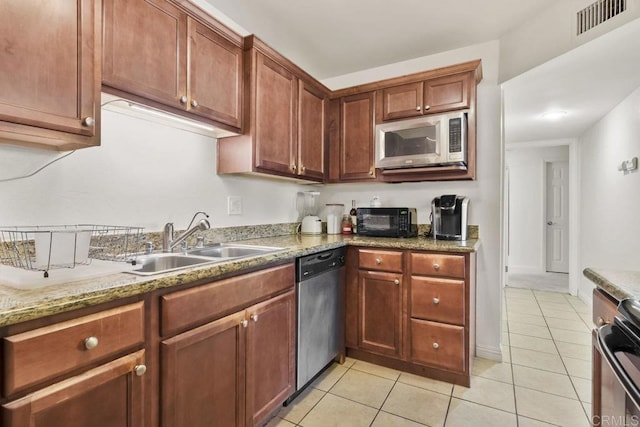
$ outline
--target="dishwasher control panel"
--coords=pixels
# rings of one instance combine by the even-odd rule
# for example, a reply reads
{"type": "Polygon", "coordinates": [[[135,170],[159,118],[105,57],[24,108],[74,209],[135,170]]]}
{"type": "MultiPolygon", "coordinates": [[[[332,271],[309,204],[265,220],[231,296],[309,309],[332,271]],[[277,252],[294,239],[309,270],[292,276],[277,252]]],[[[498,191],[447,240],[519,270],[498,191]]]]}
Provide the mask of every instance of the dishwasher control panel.
{"type": "Polygon", "coordinates": [[[303,281],[318,274],[334,269],[340,268],[345,265],[346,248],[341,248],[329,250],[313,254],[298,258],[296,262],[296,281],[299,282],[303,281]]]}

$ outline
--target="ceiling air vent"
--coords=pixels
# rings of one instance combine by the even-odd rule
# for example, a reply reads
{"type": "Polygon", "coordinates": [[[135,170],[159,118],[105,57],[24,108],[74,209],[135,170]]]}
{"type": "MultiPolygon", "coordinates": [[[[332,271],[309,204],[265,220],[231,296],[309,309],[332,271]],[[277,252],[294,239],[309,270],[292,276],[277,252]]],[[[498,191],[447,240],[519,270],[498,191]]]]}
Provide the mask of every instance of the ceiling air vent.
{"type": "Polygon", "coordinates": [[[627,0],[598,0],[577,13],[577,35],[582,34],[591,29],[616,16],[623,12],[627,9],[627,0]]]}

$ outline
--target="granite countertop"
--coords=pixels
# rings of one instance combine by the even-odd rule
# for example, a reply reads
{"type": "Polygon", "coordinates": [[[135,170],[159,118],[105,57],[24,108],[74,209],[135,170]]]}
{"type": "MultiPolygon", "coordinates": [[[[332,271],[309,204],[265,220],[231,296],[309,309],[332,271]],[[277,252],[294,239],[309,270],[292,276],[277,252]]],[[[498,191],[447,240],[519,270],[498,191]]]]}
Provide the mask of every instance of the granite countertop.
{"type": "MultiPolygon", "coordinates": [[[[63,283],[47,286],[19,288],[7,285],[0,274],[0,327],[18,323],[97,304],[199,281],[214,280],[219,277],[257,268],[291,262],[297,257],[325,250],[349,245],[401,249],[454,252],[461,253],[476,252],[480,245],[479,239],[470,239],[464,242],[454,241],[437,241],[423,237],[401,239],[389,238],[375,238],[360,236],[326,235],[309,236],[305,235],[286,235],[277,237],[255,238],[235,242],[237,243],[285,248],[283,250],[258,256],[192,267],[177,271],[149,276],[140,276],[118,271],[120,266],[116,265],[116,272],[78,280],[73,278],[74,270],[79,274],[81,270],[98,269],[99,262],[95,262],[88,266],[80,266],[73,270],[67,270],[71,278],[63,283]]],[[[124,272],[129,264],[120,263],[124,272]]],[[[51,277],[59,270],[52,270],[51,277]]]]}
{"type": "Polygon", "coordinates": [[[596,284],[598,288],[602,289],[613,297],[619,300],[627,298],[632,298],[636,299],[640,298],[640,271],[625,271],[587,268],[583,272],[584,276],[596,284]]]}

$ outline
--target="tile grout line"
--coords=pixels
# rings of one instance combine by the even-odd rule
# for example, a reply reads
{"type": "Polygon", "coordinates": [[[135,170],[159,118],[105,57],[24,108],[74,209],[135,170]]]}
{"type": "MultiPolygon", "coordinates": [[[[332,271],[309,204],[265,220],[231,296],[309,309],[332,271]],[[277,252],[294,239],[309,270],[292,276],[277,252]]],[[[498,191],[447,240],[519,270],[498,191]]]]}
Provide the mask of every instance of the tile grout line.
{"type": "Polygon", "coordinates": [[[513,357],[512,352],[510,332],[509,325],[508,302],[507,294],[505,295],[504,306],[505,304],[505,315],[507,322],[506,326],[507,330],[508,345],[509,351],[509,363],[510,367],[512,384],[514,401],[514,406],[516,421],[516,427],[519,427],[520,422],[518,412],[518,401],[516,393],[515,377],[514,373],[513,364],[513,357]]]}

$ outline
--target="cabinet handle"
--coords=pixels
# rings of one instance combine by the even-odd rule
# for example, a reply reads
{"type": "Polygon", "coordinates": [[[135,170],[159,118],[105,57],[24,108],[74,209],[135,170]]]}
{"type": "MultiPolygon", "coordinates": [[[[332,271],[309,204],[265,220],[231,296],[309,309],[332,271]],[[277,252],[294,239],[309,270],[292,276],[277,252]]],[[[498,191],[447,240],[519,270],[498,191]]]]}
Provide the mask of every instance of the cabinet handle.
{"type": "Polygon", "coordinates": [[[425,105],[424,108],[424,110],[429,110],[430,108],[430,106],[429,105],[425,105]]]}
{"type": "Polygon", "coordinates": [[[436,342],[435,341],[432,345],[434,349],[438,349],[439,348],[439,344],[436,342]]]}
{"type": "Polygon", "coordinates": [[[421,111],[421,107],[419,106],[417,106],[416,109],[416,111],[421,111]]]}
{"type": "Polygon", "coordinates": [[[191,106],[194,107],[198,107],[199,104],[197,100],[193,99],[191,101],[191,106]]]}
{"type": "Polygon", "coordinates": [[[377,265],[380,265],[382,262],[383,261],[379,258],[376,258],[375,261],[377,265]]]}
{"type": "Polygon", "coordinates": [[[438,305],[440,301],[439,298],[435,297],[434,296],[433,301],[434,305],[438,305]]]}
{"type": "Polygon", "coordinates": [[[250,318],[252,321],[257,322],[258,320],[258,314],[252,314],[250,317],[250,318]]]}
{"type": "Polygon", "coordinates": [[[599,327],[603,326],[606,323],[604,319],[605,318],[599,317],[596,320],[596,325],[599,327]]]}
{"type": "Polygon", "coordinates": [[[179,101],[180,101],[181,104],[186,104],[188,100],[188,99],[186,95],[182,95],[184,96],[181,96],[179,101]]]}
{"type": "Polygon", "coordinates": [[[90,350],[95,348],[98,346],[99,342],[98,338],[94,336],[93,336],[86,338],[84,341],[84,346],[86,350],[90,350]]]}
{"type": "Polygon", "coordinates": [[[87,127],[91,127],[94,126],[95,122],[95,119],[91,117],[86,117],[82,122],[83,125],[87,127]]]}
{"type": "Polygon", "coordinates": [[[134,372],[136,375],[137,376],[141,376],[145,374],[147,370],[147,369],[146,365],[142,364],[138,365],[137,364],[134,368],[134,372]]]}
{"type": "Polygon", "coordinates": [[[399,279],[395,279],[394,282],[395,285],[399,285],[400,282],[399,279]]]}
{"type": "Polygon", "coordinates": [[[242,320],[240,323],[241,326],[245,328],[248,326],[248,322],[245,318],[245,320],[242,320]]]}
{"type": "Polygon", "coordinates": [[[440,268],[440,265],[438,263],[435,263],[434,262],[433,267],[437,272],[440,268]]]}

